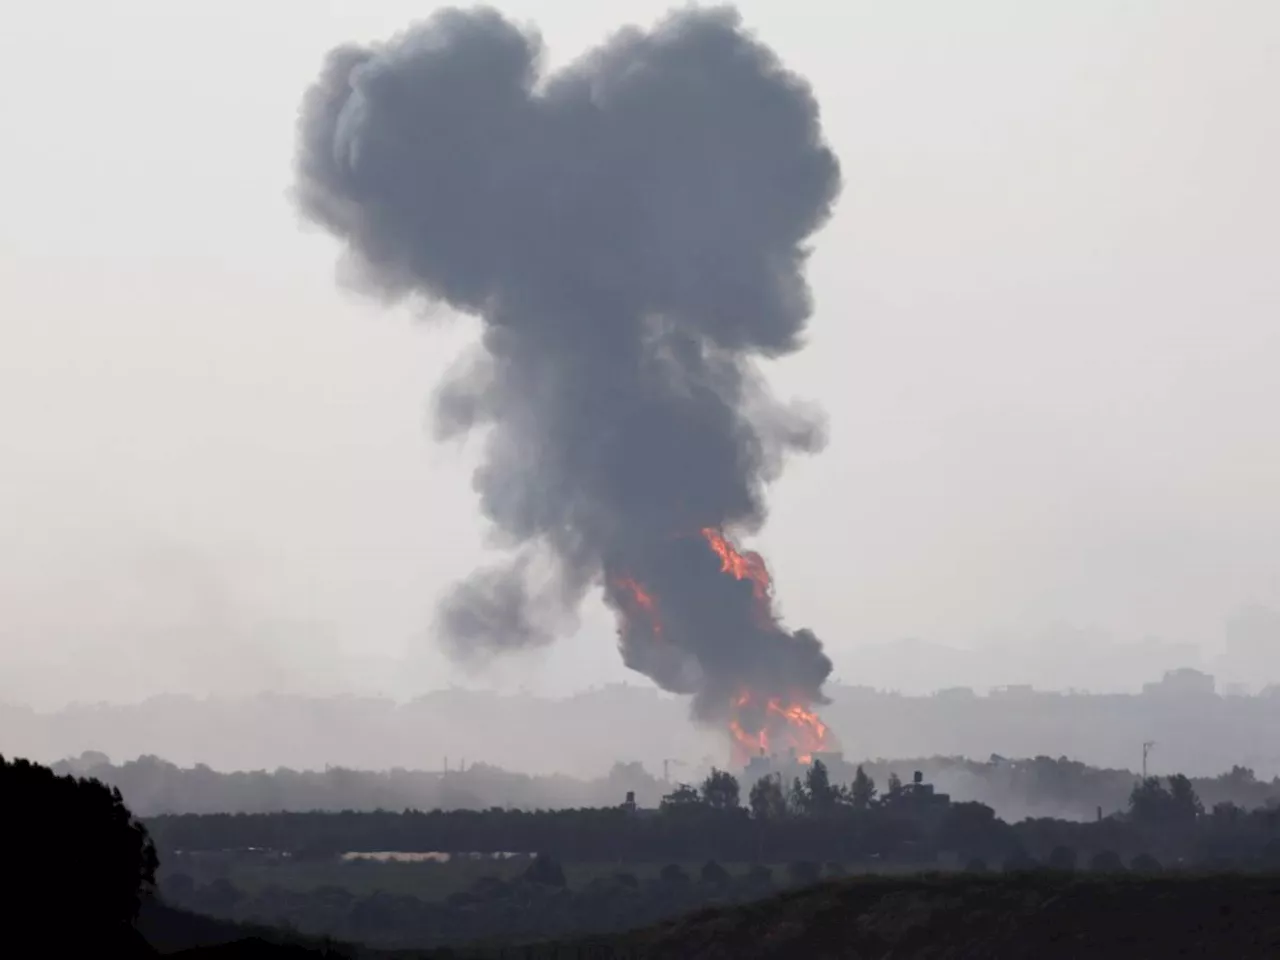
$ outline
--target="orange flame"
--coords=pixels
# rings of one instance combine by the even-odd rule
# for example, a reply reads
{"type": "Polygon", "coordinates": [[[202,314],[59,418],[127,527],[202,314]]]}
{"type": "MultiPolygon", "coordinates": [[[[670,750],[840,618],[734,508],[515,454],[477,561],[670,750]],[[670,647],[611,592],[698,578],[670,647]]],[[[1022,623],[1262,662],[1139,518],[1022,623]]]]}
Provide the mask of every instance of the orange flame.
{"type": "Polygon", "coordinates": [[[640,583],[630,576],[622,576],[614,580],[615,586],[623,592],[630,602],[631,606],[638,612],[642,613],[648,620],[651,632],[655,638],[662,638],[663,628],[655,599],[640,583]]]}
{"type": "MultiPolygon", "coordinates": [[[[733,699],[727,724],[736,763],[743,764],[759,754],[789,750],[800,763],[811,764],[814,754],[829,749],[828,727],[807,707],[809,697],[770,695],[747,687],[733,699]]],[[[778,630],[778,625],[771,608],[772,582],[763,558],[753,551],[740,552],[720,530],[709,526],[698,530],[701,538],[720,561],[720,572],[750,585],[753,598],[753,614],[759,626],[766,630],[778,630]]],[[[645,630],[653,640],[665,640],[659,598],[648,587],[629,574],[621,574],[608,579],[613,590],[611,597],[627,625],[645,630]]]]}
{"type": "Polygon", "coordinates": [[[739,553],[723,534],[713,528],[708,527],[701,530],[701,534],[721,561],[721,570],[739,580],[748,580],[752,586],[753,593],[759,601],[767,599],[771,588],[771,581],[762,557],[755,552],[739,553]]]}
{"type": "Polygon", "coordinates": [[[757,699],[749,690],[736,696],[733,704],[735,715],[729,720],[729,729],[735,750],[735,759],[740,762],[761,753],[767,754],[776,748],[795,750],[796,759],[805,764],[811,763],[813,754],[827,749],[828,729],[816,714],[798,703],[786,703],[779,697],[770,698],[763,703],[763,721],[757,731],[751,732],[744,727],[741,719],[743,712],[757,708],[757,699]]]}
{"type": "Polygon", "coordinates": [[[738,551],[720,531],[706,526],[699,532],[721,560],[721,571],[740,581],[746,580],[750,583],[756,603],[756,617],[763,625],[772,622],[772,615],[770,611],[771,579],[763,559],[759,554],[751,551],[743,553],[738,551]]]}

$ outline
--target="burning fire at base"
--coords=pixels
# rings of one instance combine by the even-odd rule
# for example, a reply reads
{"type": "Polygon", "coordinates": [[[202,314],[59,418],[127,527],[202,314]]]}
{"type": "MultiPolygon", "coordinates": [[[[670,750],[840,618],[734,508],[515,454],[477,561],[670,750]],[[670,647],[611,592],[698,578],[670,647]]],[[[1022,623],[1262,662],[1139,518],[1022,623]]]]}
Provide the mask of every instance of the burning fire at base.
{"type": "Polygon", "coordinates": [[[734,763],[743,766],[755,755],[771,755],[780,751],[792,751],[799,762],[809,764],[815,754],[829,749],[827,727],[815,713],[796,703],[786,704],[775,696],[760,703],[749,691],[734,700],[735,714],[729,721],[734,763]],[[759,720],[751,726],[752,732],[743,724],[743,719],[753,714],[759,715],[759,720]]]}
{"type": "MultiPolygon", "coordinates": [[[[748,685],[729,698],[724,721],[729,736],[733,764],[742,766],[758,755],[790,753],[801,763],[811,763],[814,754],[830,749],[832,738],[806,696],[758,689],[748,685]]],[[[699,531],[699,539],[719,560],[720,574],[750,584],[752,599],[752,620],[763,631],[780,632],[772,607],[772,583],[763,557],[752,551],[740,552],[721,531],[707,526],[699,531]]],[[[625,574],[612,577],[613,596],[626,634],[633,638],[638,634],[657,644],[667,640],[662,613],[662,598],[650,585],[642,584],[635,576],[625,574]]]]}

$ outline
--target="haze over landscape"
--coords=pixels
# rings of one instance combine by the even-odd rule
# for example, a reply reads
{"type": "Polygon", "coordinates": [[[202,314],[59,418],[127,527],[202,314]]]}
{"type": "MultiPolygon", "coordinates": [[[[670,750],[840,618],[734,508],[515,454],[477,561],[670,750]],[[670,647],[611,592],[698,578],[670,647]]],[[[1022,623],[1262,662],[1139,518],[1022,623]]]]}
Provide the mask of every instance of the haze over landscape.
{"type": "MultiPolygon", "coordinates": [[[[778,396],[816,402],[826,411],[826,450],[794,461],[768,493],[769,522],[745,544],[767,555],[784,622],[818,632],[840,682],[912,691],[1009,683],[1133,692],[1171,667],[1194,666],[1255,692],[1280,677],[1280,534],[1276,351],[1279,129],[1264,76],[1280,15],[1266,2],[1235,4],[1230,18],[1201,3],[1025,5],[761,3],[742,3],[743,18],[810,82],[847,182],[807,270],[815,301],[805,349],[766,370],[778,396]]],[[[577,628],[561,642],[477,669],[451,663],[432,637],[436,607],[456,580],[491,560],[471,478],[480,444],[432,440],[428,400],[479,328],[441,308],[423,320],[352,297],[334,283],[335,243],[300,229],[290,190],[298,100],[333,45],[390,36],[432,4],[163,4],[36,8],[0,40],[1,103],[14,131],[0,194],[0,492],[0,700],[52,710],[74,701],[131,703],[160,694],[381,693],[403,700],[454,684],[557,696],[638,677],[618,660],[613,619],[593,591],[577,628]],[[75,75],[48,68],[48,49],[81,64],[75,75]]],[[[505,6],[513,20],[537,19],[551,67],[568,62],[615,29],[618,10],[565,1],[505,6]]],[[[635,2],[624,19],[649,23],[666,5],[635,2]]]]}
{"type": "Polygon", "coordinates": [[[57,956],[771,960],[805,958],[1280,956],[1280,510],[1279,272],[1280,8],[1271,0],[825,2],[444,4],[389,0],[74,3],[16,8],[0,35],[6,174],[0,181],[0,843],[1,951],[57,956]]]}

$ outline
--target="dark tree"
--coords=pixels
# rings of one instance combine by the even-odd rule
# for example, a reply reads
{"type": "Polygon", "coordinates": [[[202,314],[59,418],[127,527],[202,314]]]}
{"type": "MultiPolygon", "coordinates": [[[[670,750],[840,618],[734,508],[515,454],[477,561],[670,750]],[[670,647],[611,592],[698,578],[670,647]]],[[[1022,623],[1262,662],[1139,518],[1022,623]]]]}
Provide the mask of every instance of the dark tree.
{"type": "Polygon", "coordinates": [[[830,813],[835,807],[840,797],[840,791],[832,785],[827,767],[821,760],[814,760],[805,773],[805,792],[808,802],[809,812],[819,815],[830,813]]]}
{"type": "Polygon", "coordinates": [[[787,804],[780,780],[776,775],[761,777],[752,787],[749,796],[749,804],[752,816],[759,820],[778,820],[783,818],[787,811],[787,804]]]}
{"type": "Polygon", "coordinates": [[[701,808],[703,804],[702,798],[697,789],[688,784],[681,783],[677,785],[676,789],[663,797],[660,803],[660,810],[664,812],[681,812],[701,808]]]}
{"type": "Polygon", "coordinates": [[[855,776],[849,791],[850,804],[855,810],[862,811],[868,810],[874,802],[877,790],[874,780],[864,772],[863,768],[860,764],[856,770],[855,776]]]}
{"type": "Polygon", "coordinates": [[[943,815],[937,829],[936,840],[940,848],[952,850],[964,857],[977,857],[994,860],[1007,854],[1016,842],[1008,825],[997,819],[992,808],[977,802],[969,801],[952,804],[943,815]]]}
{"type": "Polygon", "coordinates": [[[787,798],[787,807],[791,812],[803,815],[812,811],[811,797],[804,783],[799,777],[794,777],[787,798]]]}
{"type": "Polygon", "coordinates": [[[55,775],[49,768],[23,760],[7,762],[0,756],[0,807],[4,815],[0,831],[5,895],[6,934],[18,942],[29,936],[29,944],[41,943],[51,957],[88,942],[103,950],[126,948],[137,942],[132,929],[143,899],[154,892],[158,859],[145,827],[134,818],[117,791],[96,780],[55,775]]]}
{"type": "Polygon", "coordinates": [[[1168,778],[1169,782],[1169,792],[1171,800],[1171,815],[1176,822],[1183,823],[1194,821],[1204,814],[1204,807],[1189,778],[1182,774],[1174,774],[1168,778]]]}
{"type": "Polygon", "coordinates": [[[1230,800],[1215,803],[1210,815],[1214,821],[1220,824],[1235,824],[1239,821],[1244,812],[1242,808],[1230,800]]]}
{"type": "Polygon", "coordinates": [[[522,874],[526,881],[542,885],[562,888],[566,886],[566,878],[562,867],[556,859],[547,854],[539,853],[522,874]]]}
{"type": "Polygon", "coordinates": [[[1204,812],[1203,806],[1189,779],[1180,773],[1169,777],[1167,788],[1157,777],[1150,777],[1136,783],[1130,796],[1130,815],[1136,822],[1157,825],[1188,824],[1196,821],[1204,812]]]}
{"type": "Polygon", "coordinates": [[[1258,782],[1254,769],[1238,765],[1233,765],[1231,771],[1220,776],[1218,780],[1224,784],[1240,788],[1246,788],[1254,786],[1258,782]]]}
{"type": "Polygon", "coordinates": [[[1168,819],[1172,799],[1168,791],[1157,777],[1149,777],[1135,783],[1129,799],[1129,807],[1130,815],[1135,822],[1154,824],[1164,822],[1168,819]]]}
{"type": "Polygon", "coordinates": [[[737,779],[727,772],[713,768],[701,786],[702,801],[709,807],[716,810],[724,810],[737,809],[740,805],[740,788],[737,779]]]}
{"type": "Polygon", "coordinates": [[[902,796],[903,790],[902,781],[896,772],[891,772],[888,777],[887,784],[887,799],[891,801],[896,801],[902,796]]]}

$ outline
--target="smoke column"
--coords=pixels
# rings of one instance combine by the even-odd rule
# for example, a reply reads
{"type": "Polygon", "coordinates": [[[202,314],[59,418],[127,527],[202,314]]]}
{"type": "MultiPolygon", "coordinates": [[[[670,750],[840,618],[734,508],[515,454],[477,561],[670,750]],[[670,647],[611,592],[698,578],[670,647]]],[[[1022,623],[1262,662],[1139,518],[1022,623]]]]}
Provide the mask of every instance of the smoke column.
{"type": "Polygon", "coordinates": [[[460,657],[549,643],[571,625],[582,598],[598,584],[619,616],[623,659],[668,690],[690,694],[697,718],[763,727],[769,710],[820,702],[831,664],[812,632],[784,630],[771,611],[767,573],[758,555],[738,554],[723,532],[752,533],[764,520],[763,492],[791,451],[816,451],[823,442],[820,419],[772,399],[754,364],[798,350],[812,303],[805,280],[806,240],[828,217],[840,184],[839,164],[822,139],[816,103],[807,84],[744,30],[733,9],[675,12],[650,31],[627,28],[565,69],[545,75],[540,38],[490,10],[445,10],[382,45],[332,50],[300,110],[296,197],[303,215],[341,239],[354,284],[387,301],[442,302],[483,319],[483,342],[441,387],[435,407],[440,438],[484,429],[486,449],[474,482],[484,511],[510,550],[506,564],[472,573],[440,609],[440,633],[460,657]]]}

